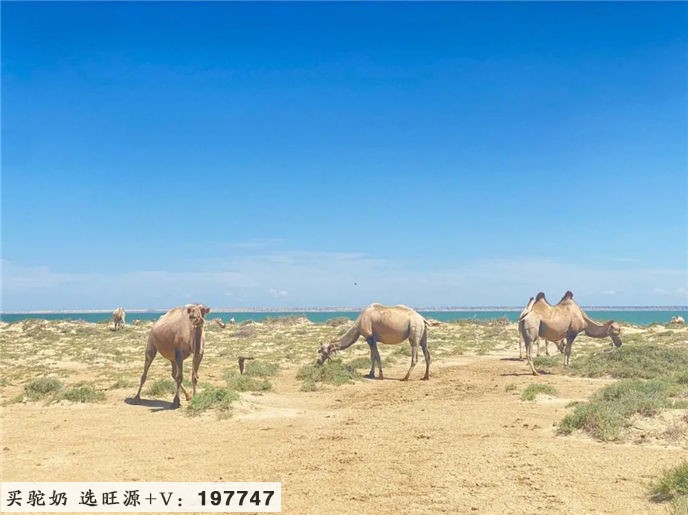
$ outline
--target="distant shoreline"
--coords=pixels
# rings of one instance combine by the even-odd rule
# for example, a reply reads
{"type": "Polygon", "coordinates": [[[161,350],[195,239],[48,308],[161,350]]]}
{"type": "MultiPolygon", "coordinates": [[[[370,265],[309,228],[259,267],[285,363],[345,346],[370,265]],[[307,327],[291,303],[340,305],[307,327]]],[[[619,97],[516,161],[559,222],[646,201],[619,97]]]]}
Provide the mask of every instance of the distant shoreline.
{"type": "MultiPolygon", "coordinates": [[[[289,313],[302,312],[306,313],[351,312],[361,311],[363,307],[325,307],[321,308],[315,307],[287,308],[283,307],[275,308],[266,308],[262,307],[252,308],[243,307],[241,308],[212,308],[212,312],[247,313],[289,313]]],[[[688,311],[688,306],[582,306],[584,310],[593,311],[688,311]]],[[[418,311],[431,312],[474,312],[497,311],[521,311],[524,307],[500,306],[490,307],[423,307],[413,308],[418,311]]],[[[29,315],[52,314],[111,313],[114,309],[80,309],[54,310],[0,311],[0,315],[29,315]]],[[[129,313],[164,313],[171,308],[133,308],[125,310],[129,313]]]]}

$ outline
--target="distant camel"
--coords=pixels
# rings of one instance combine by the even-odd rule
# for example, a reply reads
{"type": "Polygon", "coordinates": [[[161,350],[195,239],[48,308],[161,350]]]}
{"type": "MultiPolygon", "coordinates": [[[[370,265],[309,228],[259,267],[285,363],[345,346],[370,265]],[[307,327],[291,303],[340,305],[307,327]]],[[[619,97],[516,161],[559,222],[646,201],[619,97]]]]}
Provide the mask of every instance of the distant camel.
{"type": "Polygon", "coordinates": [[[183,391],[187,401],[192,399],[182,384],[183,376],[183,362],[188,356],[193,354],[192,377],[192,394],[196,394],[199,366],[203,357],[205,340],[204,333],[204,316],[211,310],[201,304],[189,304],[182,308],[173,308],[160,318],[153,326],[149,335],[146,350],[144,369],[137,394],[134,398],[134,402],[140,402],[140,394],[150,366],[158,351],[172,363],[172,376],[176,382],[176,392],[171,407],[176,408],[180,407],[179,390],[183,391]]]}
{"type": "Polygon", "coordinates": [[[673,316],[670,323],[673,324],[680,325],[684,325],[685,323],[685,321],[683,317],[681,316],[673,316]]]}
{"type": "Polygon", "coordinates": [[[126,314],[124,308],[120,307],[115,309],[112,315],[113,317],[114,329],[117,330],[125,327],[125,320],[126,314]]]}
{"type": "Polygon", "coordinates": [[[364,377],[375,378],[374,370],[377,363],[379,374],[378,379],[383,379],[383,374],[381,366],[381,359],[377,346],[378,341],[385,344],[398,344],[408,339],[411,346],[411,364],[406,376],[401,380],[407,381],[418,360],[418,345],[422,348],[426,364],[426,368],[423,380],[429,379],[429,368],[431,359],[427,346],[427,327],[431,324],[412,308],[402,305],[390,306],[374,303],[364,309],[355,322],[354,326],[342,336],[329,344],[320,346],[318,363],[323,364],[334,352],[348,348],[356,342],[360,336],[364,337],[370,347],[371,363],[371,371],[364,377]]]}
{"type": "Polygon", "coordinates": [[[584,331],[587,336],[595,338],[610,337],[615,347],[621,346],[622,342],[620,338],[621,330],[617,322],[609,321],[602,324],[593,321],[573,300],[573,294],[568,290],[559,303],[553,307],[547,303],[544,293],[540,292],[533,301],[532,297],[519,318],[519,331],[525,343],[527,361],[534,375],[539,375],[532,362],[531,351],[532,344],[538,337],[556,341],[566,338],[566,343],[564,351],[564,365],[569,367],[572,344],[579,333],[584,331]]]}
{"type": "MultiPolygon", "coordinates": [[[[535,309],[544,310],[548,310],[552,307],[546,300],[543,293],[542,302],[535,305],[535,309]]],[[[521,332],[519,329],[519,359],[524,360],[523,351],[523,346],[524,340],[521,332]]],[[[561,340],[551,342],[555,344],[559,352],[563,354],[566,341],[563,337],[561,340]]],[[[534,299],[532,297],[528,304],[519,317],[519,321],[524,317],[528,310],[532,308],[534,304],[534,299]]],[[[537,344],[537,356],[539,357],[541,353],[540,350],[541,338],[538,336],[535,341],[537,344]]],[[[545,353],[548,357],[550,354],[548,348],[550,340],[545,339],[545,353]]]]}

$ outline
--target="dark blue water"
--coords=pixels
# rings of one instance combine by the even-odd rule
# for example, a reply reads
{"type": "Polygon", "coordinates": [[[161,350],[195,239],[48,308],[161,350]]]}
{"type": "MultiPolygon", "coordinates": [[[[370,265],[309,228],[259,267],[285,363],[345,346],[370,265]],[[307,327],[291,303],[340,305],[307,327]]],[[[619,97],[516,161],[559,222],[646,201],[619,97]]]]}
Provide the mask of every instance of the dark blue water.
{"type": "MultiPolygon", "coordinates": [[[[668,323],[672,317],[679,315],[688,321],[688,308],[678,308],[674,310],[587,310],[592,319],[603,321],[611,319],[637,325],[646,325],[654,323],[668,323]]],[[[239,323],[248,320],[259,322],[269,318],[274,318],[292,316],[303,316],[315,323],[321,323],[334,318],[343,317],[353,320],[358,316],[359,311],[298,312],[231,312],[219,311],[210,313],[209,318],[220,318],[226,322],[232,317],[239,323]]],[[[492,320],[504,317],[512,321],[516,321],[521,310],[513,311],[498,310],[492,311],[469,311],[465,310],[447,311],[421,311],[423,316],[444,322],[459,320],[492,320]]],[[[112,320],[112,314],[108,312],[90,313],[42,313],[0,314],[0,321],[11,323],[27,319],[62,320],[81,320],[94,323],[112,320]]],[[[165,312],[127,312],[126,316],[127,324],[137,320],[149,321],[158,319],[165,312]]]]}

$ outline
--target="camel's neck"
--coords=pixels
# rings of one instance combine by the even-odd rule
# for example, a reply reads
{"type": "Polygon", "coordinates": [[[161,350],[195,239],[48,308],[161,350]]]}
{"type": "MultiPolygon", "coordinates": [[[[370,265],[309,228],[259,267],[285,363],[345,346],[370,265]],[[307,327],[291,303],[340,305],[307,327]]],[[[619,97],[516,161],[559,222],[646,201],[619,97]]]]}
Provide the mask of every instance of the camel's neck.
{"type": "Polygon", "coordinates": [[[603,324],[600,324],[590,319],[585,318],[587,323],[585,330],[585,335],[595,338],[601,338],[609,336],[609,326],[611,322],[607,322],[603,324]]]}
{"type": "Polygon", "coordinates": [[[360,333],[357,322],[353,327],[346,332],[335,344],[335,345],[338,350],[342,350],[347,348],[354,344],[358,340],[360,333]]]}

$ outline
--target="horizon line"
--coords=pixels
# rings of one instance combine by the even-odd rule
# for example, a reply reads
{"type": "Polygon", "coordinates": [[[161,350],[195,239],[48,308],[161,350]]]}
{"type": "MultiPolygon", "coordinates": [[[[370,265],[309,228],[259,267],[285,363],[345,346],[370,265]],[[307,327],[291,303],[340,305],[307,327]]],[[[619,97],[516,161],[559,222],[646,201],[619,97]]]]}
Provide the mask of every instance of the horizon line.
{"type": "MultiPolygon", "coordinates": [[[[340,306],[342,307],[258,307],[212,308],[211,312],[219,313],[226,312],[242,313],[271,312],[277,313],[310,312],[353,312],[362,311],[363,307],[340,306]]],[[[592,305],[580,307],[590,310],[636,310],[665,311],[675,310],[688,311],[688,305],[592,305]]],[[[519,306],[427,306],[423,307],[412,307],[417,311],[518,311],[524,308],[519,306]]],[[[0,315],[49,314],[96,313],[111,313],[114,309],[69,309],[47,310],[14,310],[8,311],[0,310],[0,315]]],[[[130,313],[165,313],[174,307],[169,308],[136,308],[124,309],[130,313]]]]}

